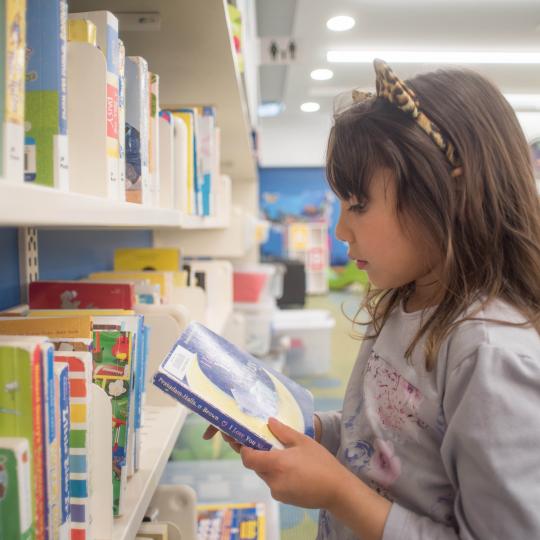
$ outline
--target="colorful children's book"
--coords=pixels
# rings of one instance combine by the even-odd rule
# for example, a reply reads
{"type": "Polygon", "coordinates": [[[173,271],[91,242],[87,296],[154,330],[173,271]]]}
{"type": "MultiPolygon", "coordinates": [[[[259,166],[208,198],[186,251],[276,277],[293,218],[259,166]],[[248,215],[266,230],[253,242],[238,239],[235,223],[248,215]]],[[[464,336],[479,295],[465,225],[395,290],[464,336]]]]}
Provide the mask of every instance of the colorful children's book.
{"type": "Polygon", "coordinates": [[[126,200],[135,203],[147,203],[149,192],[148,154],[149,144],[149,110],[150,94],[147,61],[140,57],[127,57],[125,61],[126,93],[125,145],[126,149],[126,200]]]}
{"type": "Polygon", "coordinates": [[[263,503],[224,503],[222,504],[197,505],[197,540],[265,540],[265,515],[263,503]]]}
{"type": "Polygon", "coordinates": [[[125,69],[126,53],[124,44],[122,40],[118,40],[119,66],[118,105],[118,129],[119,151],[119,175],[118,198],[121,202],[126,200],[126,159],[125,136],[126,110],[126,86],[125,69]]]}
{"type": "Polygon", "coordinates": [[[70,491],[69,486],[70,476],[69,467],[70,453],[69,449],[70,429],[69,371],[67,363],[56,357],[55,352],[55,362],[54,366],[55,382],[55,389],[57,393],[56,423],[57,437],[58,441],[57,445],[58,449],[57,454],[59,476],[57,485],[58,493],[59,517],[58,536],[59,540],[70,540],[71,532],[70,503],[70,491]]]}
{"type": "Polygon", "coordinates": [[[159,162],[160,158],[159,151],[159,75],[149,72],[149,88],[150,92],[149,113],[149,156],[150,204],[154,206],[159,206],[160,176],[159,162]]]}
{"type": "Polygon", "coordinates": [[[172,248],[121,248],[115,250],[114,261],[114,271],[169,271],[176,272],[181,270],[181,261],[180,250],[172,248]]]}
{"type": "Polygon", "coordinates": [[[44,371],[40,338],[8,337],[0,336],[0,437],[21,437],[27,440],[30,451],[30,474],[32,479],[31,490],[32,511],[35,539],[42,540],[46,538],[46,510],[47,506],[46,449],[47,442],[45,418],[46,400],[44,396],[42,380],[44,371]]]}
{"type": "Polygon", "coordinates": [[[118,133],[119,123],[118,109],[119,95],[119,64],[118,19],[109,11],[102,10],[69,14],[69,19],[84,19],[92,21],[95,25],[97,30],[97,45],[105,56],[107,68],[107,140],[108,174],[109,182],[108,193],[109,199],[118,200],[119,184],[119,137],[118,133]]]}
{"type": "Polygon", "coordinates": [[[56,188],[67,191],[69,187],[68,181],[67,97],[67,77],[66,73],[67,59],[67,0],[46,1],[42,0],[28,0],[27,9],[27,48],[25,134],[25,181],[56,188]]]}
{"type": "Polygon", "coordinates": [[[201,210],[201,215],[206,216],[211,215],[211,197],[213,185],[218,180],[212,176],[216,174],[214,165],[215,161],[214,155],[216,151],[215,146],[215,121],[216,115],[215,108],[210,106],[200,107],[199,115],[197,119],[198,123],[198,147],[200,155],[201,170],[200,177],[199,202],[199,206],[201,210]]]}
{"type": "Polygon", "coordinates": [[[0,538],[8,540],[31,540],[33,536],[31,487],[30,458],[29,442],[26,438],[12,438],[0,437],[0,538]]]}
{"type": "Polygon", "coordinates": [[[3,132],[3,159],[4,177],[10,180],[20,182],[24,181],[24,116],[25,94],[25,65],[26,43],[26,0],[5,0],[5,10],[0,24],[5,25],[4,30],[5,55],[4,78],[1,83],[5,85],[4,102],[0,105],[4,107],[3,124],[1,128],[3,132]]]}
{"type": "Polygon", "coordinates": [[[92,318],[88,315],[82,315],[78,316],[72,316],[49,318],[30,318],[24,317],[4,318],[0,318],[0,335],[42,335],[51,338],[91,338],[92,334],[92,318]]]}
{"type": "Polygon", "coordinates": [[[153,377],[153,384],[207,420],[213,425],[242,444],[262,450],[283,447],[267,427],[268,417],[274,417],[298,431],[313,437],[313,397],[310,392],[278,372],[266,367],[252,356],[240,350],[223,338],[198,323],[190,323],[153,377]]]}
{"type": "Polygon", "coordinates": [[[36,281],[29,284],[29,309],[132,309],[135,304],[135,295],[133,285],[128,283],[114,283],[70,281],[36,281]]]}

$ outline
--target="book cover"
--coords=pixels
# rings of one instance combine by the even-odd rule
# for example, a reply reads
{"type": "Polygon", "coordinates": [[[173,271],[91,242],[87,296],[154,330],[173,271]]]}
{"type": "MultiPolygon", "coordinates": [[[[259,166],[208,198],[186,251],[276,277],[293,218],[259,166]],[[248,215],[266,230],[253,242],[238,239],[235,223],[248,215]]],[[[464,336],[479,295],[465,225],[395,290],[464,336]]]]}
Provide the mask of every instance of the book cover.
{"type": "Polygon", "coordinates": [[[58,534],[59,540],[69,540],[71,527],[70,510],[69,469],[70,452],[69,448],[70,428],[69,365],[55,354],[55,362],[54,366],[55,374],[55,388],[57,393],[56,427],[58,435],[58,450],[57,454],[59,475],[58,490],[59,516],[59,522],[58,534]]]}
{"type": "Polygon", "coordinates": [[[26,181],[67,191],[69,187],[68,182],[67,97],[67,77],[66,73],[67,59],[67,0],[46,1],[42,0],[27,0],[27,53],[25,111],[25,166],[24,177],[26,181]]]}
{"type": "Polygon", "coordinates": [[[0,341],[0,437],[22,437],[28,441],[30,452],[31,499],[34,528],[34,536],[38,540],[44,540],[46,536],[46,470],[45,451],[46,443],[44,410],[46,406],[42,386],[43,369],[42,354],[39,340],[35,338],[7,337],[1,336],[0,341]]]}
{"type": "Polygon", "coordinates": [[[78,281],[36,281],[29,284],[29,309],[132,309],[136,303],[133,284],[125,283],[84,282],[78,281]]]}
{"type": "Polygon", "coordinates": [[[181,208],[176,203],[173,188],[173,182],[174,160],[173,149],[174,131],[171,114],[167,111],[160,111],[158,121],[159,141],[158,145],[160,186],[159,199],[159,206],[162,208],[181,208]]]}
{"type": "Polygon", "coordinates": [[[90,442],[89,437],[90,431],[91,397],[90,386],[92,382],[92,340],[65,339],[52,342],[55,348],[55,360],[68,363],[69,389],[69,418],[70,422],[69,441],[69,486],[71,529],[71,540],[90,540],[91,509],[90,500],[91,488],[89,480],[89,474],[91,467],[90,442]]]}
{"type": "Polygon", "coordinates": [[[264,540],[266,523],[263,503],[225,503],[221,504],[197,505],[197,540],[264,540]]]}
{"type": "Polygon", "coordinates": [[[26,22],[26,0],[5,0],[5,17],[0,23],[5,25],[5,70],[6,76],[2,81],[5,86],[3,137],[4,141],[3,151],[4,175],[8,179],[22,182],[24,178],[24,120],[25,86],[26,22]]]}
{"type": "Polygon", "coordinates": [[[153,384],[198,414],[242,444],[261,450],[284,448],[267,427],[268,417],[274,417],[298,431],[313,437],[313,397],[310,392],[285,376],[266,367],[252,356],[240,350],[223,338],[198,323],[190,323],[153,377],[153,384]]]}
{"type": "Polygon", "coordinates": [[[24,438],[8,438],[0,437],[0,538],[8,540],[31,540],[33,537],[31,487],[30,462],[30,452],[28,440],[24,438]]]}
{"type": "Polygon", "coordinates": [[[149,168],[150,190],[150,204],[154,206],[159,206],[160,179],[159,170],[159,163],[160,159],[159,150],[159,75],[149,72],[149,95],[150,99],[149,104],[149,168]]]}
{"type": "Polygon", "coordinates": [[[172,248],[121,248],[115,250],[114,259],[114,271],[169,271],[176,272],[181,270],[181,259],[180,250],[172,248]]]}
{"type": "Polygon", "coordinates": [[[173,190],[175,207],[181,210],[185,215],[189,215],[193,214],[193,194],[192,190],[193,186],[192,176],[193,172],[190,169],[189,135],[187,126],[185,122],[182,118],[172,117],[173,127],[173,190]]]}
{"type": "Polygon", "coordinates": [[[111,12],[103,10],[75,13],[69,13],[69,19],[84,19],[92,21],[96,27],[96,40],[98,48],[102,51],[105,57],[107,68],[107,126],[106,130],[107,136],[108,174],[109,179],[108,194],[110,199],[117,200],[119,193],[119,136],[118,132],[119,124],[118,108],[119,98],[118,94],[119,88],[119,65],[118,20],[111,12]]]}
{"type": "Polygon", "coordinates": [[[125,136],[126,166],[126,201],[142,204],[147,202],[149,191],[148,154],[149,128],[149,109],[150,95],[148,75],[148,66],[146,60],[140,57],[128,56],[125,60],[126,98],[125,136]]]}
{"type": "Polygon", "coordinates": [[[200,199],[201,214],[205,216],[211,215],[211,196],[213,185],[217,180],[212,177],[215,173],[214,160],[215,162],[215,119],[216,115],[214,107],[207,106],[200,108],[200,113],[198,117],[198,148],[200,149],[201,175],[200,173],[201,183],[199,191],[200,199]]]}
{"type": "Polygon", "coordinates": [[[126,159],[125,136],[126,110],[126,86],[125,69],[126,53],[124,44],[122,40],[118,40],[118,47],[119,61],[118,70],[119,74],[118,95],[118,130],[119,152],[119,156],[118,177],[119,181],[118,192],[118,198],[121,202],[126,200],[126,159]]]}

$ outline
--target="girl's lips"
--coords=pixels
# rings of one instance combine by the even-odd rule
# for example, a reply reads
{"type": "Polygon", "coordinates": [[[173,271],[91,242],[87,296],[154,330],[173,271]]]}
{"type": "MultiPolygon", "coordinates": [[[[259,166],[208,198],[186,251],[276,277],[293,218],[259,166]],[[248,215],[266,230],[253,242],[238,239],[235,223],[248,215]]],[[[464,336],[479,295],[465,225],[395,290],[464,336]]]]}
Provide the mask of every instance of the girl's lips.
{"type": "Polygon", "coordinates": [[[357,266],[360,270],[364,269],[367,265],[368,264],[367,261],[363,260],[356,260],[356,264],[357,266]]]}

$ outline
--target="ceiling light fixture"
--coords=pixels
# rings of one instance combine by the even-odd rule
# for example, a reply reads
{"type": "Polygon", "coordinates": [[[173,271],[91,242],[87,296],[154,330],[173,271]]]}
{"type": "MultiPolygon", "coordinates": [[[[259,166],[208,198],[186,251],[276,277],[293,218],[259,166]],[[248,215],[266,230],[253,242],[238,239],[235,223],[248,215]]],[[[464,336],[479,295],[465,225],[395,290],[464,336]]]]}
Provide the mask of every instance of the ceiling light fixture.
{"type": "Polygon", "coordinates": [[[283,102],[271,101],[263,102],[258,106],[257,113],[260,118],[274,117],[279,115],[285,108],[283,102]]]}
{"type": "Polygon", "coordinates": [[[300,107],[303,112],[317,112],[320,108],[320,107],[319,103],[313,102],[304,102],[306,103],[302,103],[300,107]]]}
{"type": "Polygon", "coordinates": [[[327,61],[335,63],[371,63],[376,58],[380,58],[390,63],[417,63],[454,64],[540,64],[540,52],[522,52],[468,51],[412,51],[390,50],[329,50],[327,54],[327,61]]]}
{"type": "Polygon", "coordinates": [[[326,24],[327,28],[330,30],[338,32],[345,31],[349,30],[354,27],[355,21],[352,17],[343,15],[341,16],[336,16],[329,19],[326,24]]]}
{"type": "Polygon", "coordinates": [[[328,69],[322,68],[320,69],[316,69],[312,71],[310,75],[312,79],[317,80],[328,80],[332,78],[333,76],[333,72],[328,69]]]}

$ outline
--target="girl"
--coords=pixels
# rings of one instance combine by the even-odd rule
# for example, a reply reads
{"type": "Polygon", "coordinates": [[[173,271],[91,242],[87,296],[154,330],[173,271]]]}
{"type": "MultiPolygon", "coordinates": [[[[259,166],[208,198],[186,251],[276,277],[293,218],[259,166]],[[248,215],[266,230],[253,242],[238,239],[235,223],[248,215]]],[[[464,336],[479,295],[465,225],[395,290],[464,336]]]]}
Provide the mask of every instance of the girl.
{"type": "Polygon", "coordinates": [[[336,116],[328,143],[327,170],[328,181],[342,203],[336,236],[349,244],[349,256],[367,271],[374,289],[367,296],[368,327],[340,412],[316,414],[316,442],[271,419],[268,426],[287,448],[264,453],[241,447],[242,461],[268,483],[275,499],[320,510],[319,539],[407,540],[504,539],[540,539],[540,209],[528,148],[513,111],[498,90],[481,76],[469,71],[449,70],[425,74],[403,83],[384,62],[376,60],[377,96],[353,92],[354,103],[336,116]]]}

